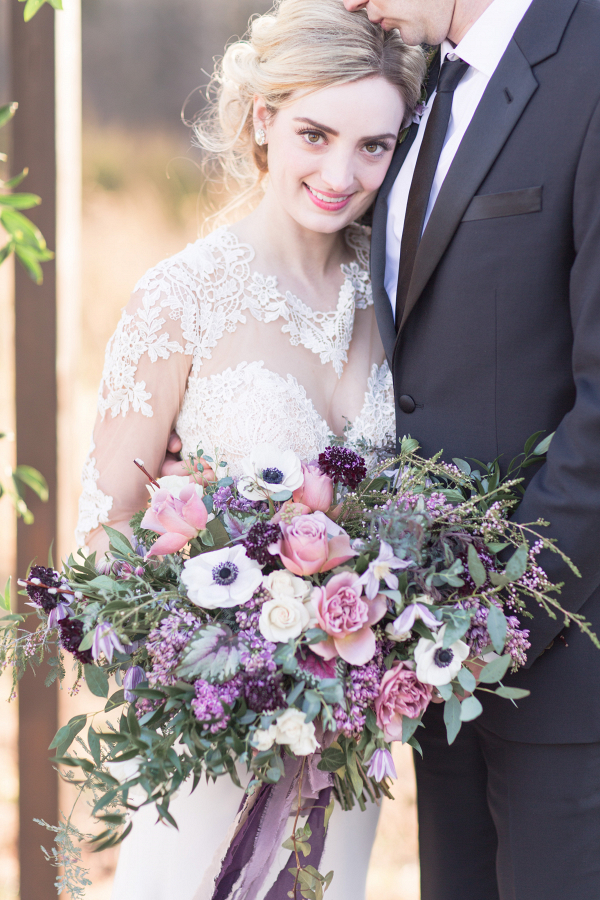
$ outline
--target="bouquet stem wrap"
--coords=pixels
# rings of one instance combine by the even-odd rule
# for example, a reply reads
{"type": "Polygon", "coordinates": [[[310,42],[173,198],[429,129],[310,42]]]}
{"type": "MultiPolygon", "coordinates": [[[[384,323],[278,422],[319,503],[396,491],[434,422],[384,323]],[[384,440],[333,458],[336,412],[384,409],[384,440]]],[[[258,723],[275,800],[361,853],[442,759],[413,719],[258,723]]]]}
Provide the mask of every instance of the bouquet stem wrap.
{"type": "MultiPolygon", "coordinates": [[[[276,785],[264,784],[243,802],[236,820],[234,834],[224,854],[219,872],[212,885],[212,893],[204,881],[194,900],[256,900],[285,838],[290,816],[295,814],[292,808],[300,790],[303,812],[309,811],[308,821],[312,830],[311,851],[304,863],[318,869],[325,843],[325,808],[329,804],[332,787],[332,775],[316,768],[321,757],[319,752],[306,757],[301,788],[299,782],[303,759],[286,757],[284,763],[284,774],[276,785]]],[[[295,856],[293,851],[264,900],[283,900],[292,886],[292,877],[286,869],[295,865],[295,856]]]]}

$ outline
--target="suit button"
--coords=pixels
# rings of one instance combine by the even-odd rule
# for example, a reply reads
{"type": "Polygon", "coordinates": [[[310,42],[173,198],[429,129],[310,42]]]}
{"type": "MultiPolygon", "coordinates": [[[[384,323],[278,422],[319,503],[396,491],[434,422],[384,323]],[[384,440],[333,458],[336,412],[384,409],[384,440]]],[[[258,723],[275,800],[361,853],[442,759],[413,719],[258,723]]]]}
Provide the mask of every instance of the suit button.
{"type": "Polygon", "coordinates": [[[402,394],[399,399],[399,406],[402,412],[409,414],[414,412],[416,408],[416,403],[412,396],[406,394],[402,394]]]}

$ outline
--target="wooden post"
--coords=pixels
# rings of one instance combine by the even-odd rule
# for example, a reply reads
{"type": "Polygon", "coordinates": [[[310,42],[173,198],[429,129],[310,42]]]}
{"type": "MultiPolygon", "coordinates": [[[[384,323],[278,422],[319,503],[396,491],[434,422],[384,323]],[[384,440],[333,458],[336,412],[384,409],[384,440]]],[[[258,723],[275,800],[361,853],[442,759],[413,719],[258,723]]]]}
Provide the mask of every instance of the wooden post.
{"type": "MultiPolygon", "coordinates": [[[[49,548],[57,533],[57,396],[56,373],[56,279],[54,262],[44,264],[44,284],[36,286],[18,264],[15,273],[15,345],[17,461],[37,467],[47,479],[51,499],[44,504],[33,498],[28,498],[36,521],[31,527],[19,522],[17,532],[17,573],[22,577],[32,559],[45,566],[49,548]]],[[[42,196],[42,205],[31,212],[31,217],[42,231],[50,248],[55,249],[56,227],[55,92],[54,63],[54,10],[46,4],[29,23],[23,22],[23,5],[12,2],[11,14],[12,97],[20,106],[13,122],[11,163],[15,172],[26,166],[31,170],[24,189],[42,196]]],[[[55,825],[58,820],[58,781],[50,763],[48,747],[57,728],[57,688],[44,688],[42,672],[35,678],[29,672],[20,683],[19,706],[20,833],[19,844],[21,900],[48,900],[55,895],[54,880],[57,872],[43,858],[39,845],[51,843],[48,834],[32,821],[36,817],[55,825]]]]}

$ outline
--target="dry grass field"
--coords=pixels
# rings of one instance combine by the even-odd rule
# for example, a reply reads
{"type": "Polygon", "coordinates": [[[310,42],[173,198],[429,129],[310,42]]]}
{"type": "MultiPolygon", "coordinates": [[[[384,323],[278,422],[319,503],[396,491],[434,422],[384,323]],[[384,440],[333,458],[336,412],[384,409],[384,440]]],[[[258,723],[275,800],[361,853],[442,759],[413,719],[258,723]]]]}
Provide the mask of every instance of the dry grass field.
{"type": "MultiPolygon", "coordinates": [[[[65,412],[74,464],[65,496],[75,498],[80,467],[87,451],[95,412],[95,399],[105,345],[134,284],[147,268],[197,238],[200,222],[199,203],[200,179],[193,160],[161,134],[126,135],[117,131],[88,129],[85,140],[83,240],[84,248],[81,328],[73,407],[65,412]]],[[[369,900],[419,900],[414,778],[410,753],[406,748],[397,748],[396,761],[399,777],[395,787],[395,801],[384,803],[369,879],[369,900]]],[[[15,845],[17,830],[16,703],[7,704],[8,678],[0,677],[0,900],[18,900],[18,877],[15,845]]],[[[10,274],[0,270],[0,379],[7,388],[0,398],[0,426],[10,427],[11,343],[10,274]]],[[[111,851],[100,855],[84,854],[92,882],[86,900],[109,900],[111,877],[117,854],[111,851]]],[[[13,553],[13,534],[10,516],[0,503],[0,530],[2,537],[0,580],[10,572],[13,553]]],[[[71,699],[65,690],[61,696],[61,718],[65,721],[78,712],[93,707],[94,699],[83,693],[71,699]]],[[[62,510],[62,534],[72,534],[76,517],[75,501],[62,510]]],[[[10,448],[0,447],[0,467],[8,462],[10,448]]],[[[76,821],[83,830],[88,830],[83,807],[76,821]]],[[[65,810],[71,803],[66,789],[61,802],[65,810]]],[[[40,830],[40,843],[50,844],[48,836],[40,830]]],[[[63,555],[74,547],[60,547],[63,555]]]]}

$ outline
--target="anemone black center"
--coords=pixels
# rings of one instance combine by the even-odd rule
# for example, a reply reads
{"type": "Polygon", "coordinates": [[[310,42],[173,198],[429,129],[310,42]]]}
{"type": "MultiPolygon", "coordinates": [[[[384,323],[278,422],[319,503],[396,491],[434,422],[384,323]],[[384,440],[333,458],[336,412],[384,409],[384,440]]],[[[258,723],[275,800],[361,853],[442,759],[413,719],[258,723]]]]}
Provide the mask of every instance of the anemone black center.
{"type": "Polygon", "coordinates": [[[284,475],[282,471],[275,467],[268,467],[263,470],[262,475],[262,480],[267,483],[272,484],[279,484],[283,482],[284,475]]]}
{"type": "Polygon", "coordinates": [[[228,562],[221,563],[214,567],[212,571],[213,580],[217,585],[224,586],[231,585],[236,579],[239,573],[238,567],[233,563],[228,561],[228,562]]]}
{"type": "Polygon", "coordinates": [[[436,651],[434,655],[434,659],[435,663],[438,667],[443,668],[447,667],[452,661],[454,657],[454,653],[450,648],[444,649],[441,648],[436,651]]]}

